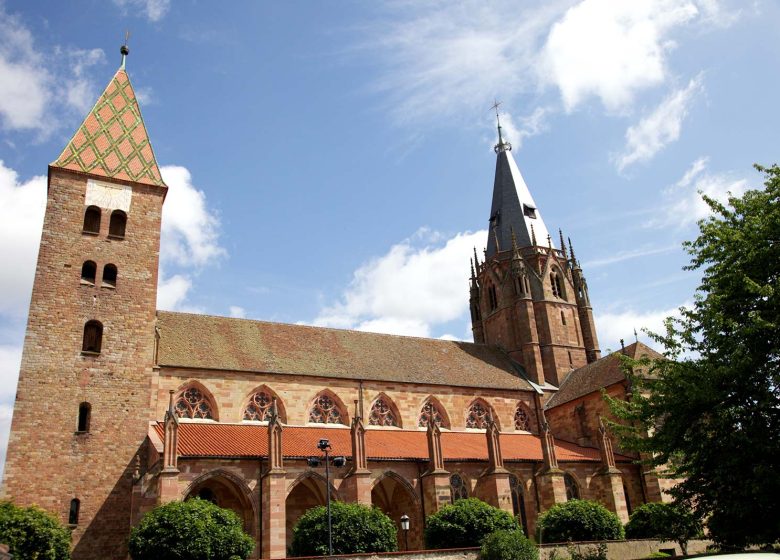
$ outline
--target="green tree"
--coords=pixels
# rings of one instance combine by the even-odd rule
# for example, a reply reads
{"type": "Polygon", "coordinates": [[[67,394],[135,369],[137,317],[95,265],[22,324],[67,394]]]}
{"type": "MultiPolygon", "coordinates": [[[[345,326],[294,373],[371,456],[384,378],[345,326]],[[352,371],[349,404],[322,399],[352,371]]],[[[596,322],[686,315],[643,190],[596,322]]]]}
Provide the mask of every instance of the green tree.
{"type": "Polygon", "coordinates": [[[511,514],[498,508],[492,506],[476,498],[459,499],[453,504],[446,505],[426,519],[425,538],[427,547],[435,549],[473,547],[480,546],[485,537],[498,530],[515,530],[519,528],[517,523],[511,514]]]}
{"type": "Polygon", "coordinates": [[[698,239],[683,244],[692,259],[686,269],[701,271],[702,279],[691,308],[681,308],[680,318],[667,318],[664,333],[652,335],[665,349],[666,360],[642,360],[632,365],[636,371],[645,370],[645,375],[631,375],[636,388],[629,403],[612,402],[616,415],[628,421],[629,427],[618,427],[624,446],[647,454],[649,462],[672,477],[683,479],[671,492],[678,503],[693,508],[699,518],[706,518],[711,535],[724,548],[775,542],[780,536],[780,410],[780,188],[780,168],[776,165],[769,168],[755,167],[765,174],[765,188],[729,198],[726,205],[703,195],[713,214],[700,222],[698,239]]]}
{"type": "Polygon", "coordinates": [[[538,548],[526,537],[521,528],[511,530],[502,530],[496,531],[486,537],[483,542],[480,553],[481,560],[538,560],[539,556],[538,548]]]}
{"type": "Polygon", "coordinates": [[[182,502],[173,502],[157,507],[146,514],[138,525],[132,529],[129,544],[131,557],[135,560],[179,560],[185,558],[189,560],[245,560],[254,548],[254,540],[243,531],[241,520],[233,511],[221,508],[208,501],[195,498],[182,502]]]}
{"type": "Polygon", "coordinates": [[[666,541],[675,541],[680,545],[683,554],[687,554],[687,544],[689,540],[702,535],[702,528],[701,524],[694,514],[686,508],[675,504],[661,503],[648,503],[642,505],[633,511],[625,528],[626,538],[651,538],[666,541]]]}
{"type": "MultiPolygon", "coordinates": [[[[332,532],[333,550],[335,554],[344,554],[378,552],[397,551],[397,530],[393,521],[378,508],[354,503],[345,503],[336,501],[331,503],[332,532]]],[[[293,556],[316,556],[328,554],[327,510],[325,506],[318,506],[307,511],[299,520],[293,530],[291,552],[293,556]]]]}
{"type": "Polygon", "coordinates": [[[624,535],[623,526],[615,513],[609,511],[602,505],[593,501],[574,499],[554,506],[540,516],[538,522],[540,537],[539,541],[546,543],[556,542],[610,540],[622,539],[624,535]]]}
{"type": "Polygon", "coordinates": [[[26,560],[65,560],[70,559],[70,552],[71,536],[69,530],[62,525],[56,518],[47,512],[35,506],[27,507],[18,507],[9,502],[0,502],[0,543],[9,544],[9,551],[15,559],[26,560]]]}

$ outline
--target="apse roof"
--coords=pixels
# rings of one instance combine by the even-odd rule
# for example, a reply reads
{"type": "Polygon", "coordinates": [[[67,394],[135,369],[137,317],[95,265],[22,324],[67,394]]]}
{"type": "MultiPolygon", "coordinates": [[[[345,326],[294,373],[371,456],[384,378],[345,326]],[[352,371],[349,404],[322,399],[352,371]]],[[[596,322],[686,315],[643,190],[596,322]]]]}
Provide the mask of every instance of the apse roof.
{"type": "Polygon", "coordinates": [[[497,348],[480,344],[269,322],[173,312],[158,311],[157,326],[159,330],[158,365],[167,367],[291,374],[353,379],[530,391],[535,390],[523,376],[522,368],[497,348]]]}

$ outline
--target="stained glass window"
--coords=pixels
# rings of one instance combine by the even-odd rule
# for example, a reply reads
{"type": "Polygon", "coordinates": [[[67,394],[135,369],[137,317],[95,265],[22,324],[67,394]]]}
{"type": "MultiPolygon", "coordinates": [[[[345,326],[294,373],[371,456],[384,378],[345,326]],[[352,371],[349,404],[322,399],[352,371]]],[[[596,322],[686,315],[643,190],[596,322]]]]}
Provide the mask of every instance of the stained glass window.
{"type": "Polygon", "coordinates": [[[243,419],[253,421],[268,421],[270,418],[273,401],[272,397],[266,392],[260,391],[253,394],[248,403],[244,411],[243,419]]]}
{"type": "Polygon", "coordinates": [[[182,418],[201,419],[213,419],[213,415],[211,403],[207,399],[200,390],[194,387],[190,387],[183,392],[178,398],[175,405],[175,411],[178,417],[182,418]]]}
{"type": "Polygon", "coordinates": [[[475,401],[469,409],[466,421],[466,427],[469,428],[486,429],[491,418],[491,417],[488,407],[483,403],[479,401],[475,401]]]}
{"type": "Polygon", "coordinates": [[[396,417],[388,403],[385,399],[380,397],[374,403],[371,410],[369,418],[369,425],[380,426],[398,426],[396,417]]]}
{"type": "Polygon", "coordinates": [[[459,475],[459,474],[455,473],[450,476],[451,503],[456,501],[456,500],[468,498],[468,493],[464,479],[459,475]]]}
{"type": "Polygon", "coordinates": [[[443,415],[437,406],[432,401],[427,401],[423,406],[419,417],[418,426],[427,428],[432,419],[434,424],[441,427],[444,426],[443,415]]]}
{"type": "Polygon", "coordinates": [[[341,412],[332,398],[326,395],[321,395],[317,397],[312,405],[309,416],[309,421],[314,423],[335,424],[343,424],[341,412]]]}
{"type": "Polygon", "coordinates": [[[515,430],[530,431],[530,424],[531,426],[530,416],[527,410],[523,404],[518,404],[514,417],[515,426],[515,430]]]}
{"type": "Polygon", "coordinates": [[[564,476],[564,480],[566,492],[567,500],[579,499],[579,489],[577,484],[573,476],[567,473],[564,476]]]}

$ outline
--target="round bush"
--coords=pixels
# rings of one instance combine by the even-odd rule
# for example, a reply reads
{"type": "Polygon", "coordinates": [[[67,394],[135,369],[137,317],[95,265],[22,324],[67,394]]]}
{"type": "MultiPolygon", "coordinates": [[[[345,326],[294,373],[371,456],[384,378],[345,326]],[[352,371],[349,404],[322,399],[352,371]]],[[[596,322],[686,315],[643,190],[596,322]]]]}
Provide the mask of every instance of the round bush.
{"type": "MultiPolygon", "coordinates": [[[[397,551],[397,530],[393,521],[378,508],[354,503],[345,503],[336,501],[331,503],[332,539],[334,554],[343,554],[397,551]]],[[[290,550],[293,556],[319,556],[328,554],[327,510],[323,505],[309,510],[300,518],[293,530],[293,536],[290,550]]]]}
{"type": "Polygon", "coordinates": [[[611,512],[597,502],[575,499],[562,504],[557,504],[540,516],[538,521],[540,536],[540,542],[549,543],[556,542],[615,540],[624,538],[624,529],[617,515],[611,512]]]}
{"type": "Polygon", "coordinates": [[[23,508],[16,506],[9,502],[0,502],[0,543],[8,544],[10,553],[16,558],[22,559],[31,558],[43,560],[70,560],[71,533],[56,518],[47,512],[35,506],[23,508]]]}
{"type": "Polygon", "coordinates": [[[179,560],[183,558],[190,560],[227,560],[246,559],[254,548],[254,540],[243,531],[242,523],[237,514],[230,510],[221,508],[208,501],[195,498],[182,502],[173,502],[157,507],[146,514],[138,525],[132,529],[129,542],[130,554],[134,560],[179,560]]]}
{"type": "Polygon", "coordinates": [[[489,535],[484,539],[480,554],[481,560],[538,560],[539,556],[538,548],[527,538],[519,528],[514,530],[502,530],[496,531],[489,535]]]}
{"type": "Polygon", "coordinates": [[[518,525],[512,515],[475,498],[459,499],[453,504],[447,505],[427,518],[425,532],[425,539],[427,548],[435,549],[458,548],[481,546],[483,539],[492,533],[499,530],[518,530],[518,525]]]}
{"type": "Polygon", "coordinates": [[[691,511],[681,506],[665,503],[646,503],[634,510],[625,528],[626,538],[651,538],[668,541],[677,541],[685,551],[687,541],[702,535],[702,526],[691,511]]]}

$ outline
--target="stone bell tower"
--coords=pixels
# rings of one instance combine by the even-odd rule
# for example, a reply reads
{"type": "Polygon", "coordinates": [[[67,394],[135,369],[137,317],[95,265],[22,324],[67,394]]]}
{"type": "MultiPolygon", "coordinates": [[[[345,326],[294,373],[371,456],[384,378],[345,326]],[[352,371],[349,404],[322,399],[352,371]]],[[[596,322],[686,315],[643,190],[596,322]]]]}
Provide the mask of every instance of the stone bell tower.
{"type": "Polygon", "coordinates": [[[511,145],[503,139],[500,121],[498,127],[498,143],[494,148],[497,157],[487,245],[482,263],[475,252],[470,283],[470,305],[474,342],[499,346],[524,367],[530,379],[541,385],[547,383],[558,386],[569,371],[598,359],[600,352],[585,278],[571,246],[568,253],[560,234],[560,248],[556,248],[538,209],[511,154],[511,145]]]}
{"type": "Polygon", "coordinates": [[[56,515],[73,530],[73,559],[126,559],[134,458],[147,434],[150,409],[161,214],[166,191],[125,66],[127,47],[122,47],[122,64],[59,157],[49,166],[47,203],[30,308],[8,450],[3,495],[19,505],[36,504],[56,515]]]}

